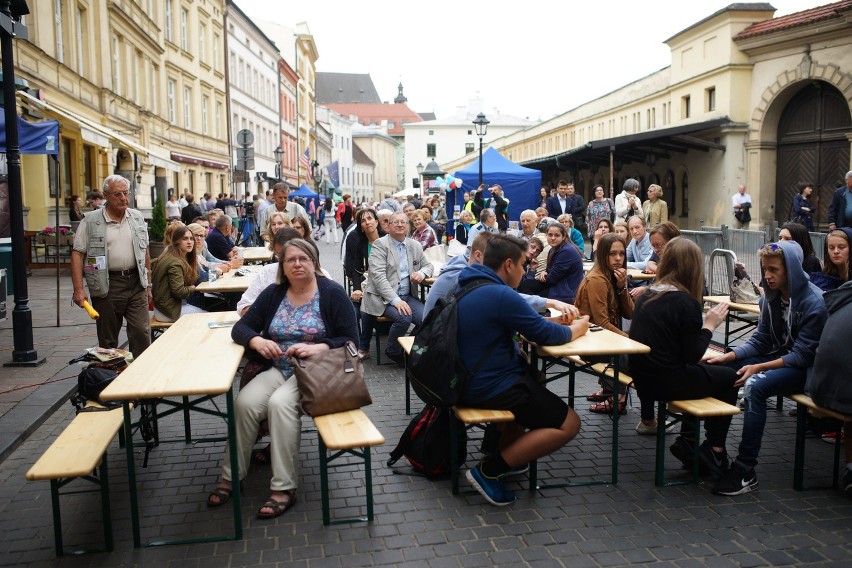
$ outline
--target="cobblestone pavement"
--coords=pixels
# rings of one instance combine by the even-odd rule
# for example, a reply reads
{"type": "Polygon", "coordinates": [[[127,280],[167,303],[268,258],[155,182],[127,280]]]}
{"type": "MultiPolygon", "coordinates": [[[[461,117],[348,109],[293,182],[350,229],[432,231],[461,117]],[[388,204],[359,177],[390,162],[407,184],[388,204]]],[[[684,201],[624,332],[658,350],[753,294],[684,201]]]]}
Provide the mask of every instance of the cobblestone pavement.
{"type": "MultiPolygon", "coordinates": [[[[326,527],[322,526],[316,433],[302,434],[299,502],[288,513],[272,521],[257,521],[253,515],[268,495],[269,466],[252,466],[243,492],[244,541],[133,550],[130,531],[129,499],[124,452],[115,440],[108,450],[116,551],[57,559],[54,552],[49,483],[24,481],[24,473],[71,419],[74,411],[58,392],[44,393],[44,387],[0,395],[4,420],[21,408],[35,415],[26,399],[39,395],[48,407],[58,405],[0,465],[0,565],[33,566],[174,566],[178,568],[270,565],[315,567],[384,566],[618,566],[638,563],[659,566],[748,566],[787,565],[849,566],[852,559],[852,503],[833,488],[799,492],[792,489],[794,419],[786,411],[770,412],[759,469],[760,490],[734,499],[711,495],[707,482],[659,489],[653,485],[654,437],[637,435],[638,400],[620,421],[619,484],[526,491],[523,477],[517,482],[518,501],[505,509],[490,506],[478,495],[452,496],[448,479],[434,481],[394,472],[384,464],[406,425],[402,371],[394,366],[375,366],[375,345],[372,359],[366,361],[367,380],[375,403],[365,410],[387,441],[373,450],[374,523],[326,527]]],[[[143,539],[216,534],[232,529],[230,508],[207,509],[204,498],[220,475],[224,444],[164,443],[152,451],[148,469],[141,469],[141,452],[137,454],[137,478],[141,502],[143,539]]],[[[578,439],[538,465],[541,481],[607,476],[610,468],[610,418],[587,412],[588,402],[577,403],[583,426],[578,439]]],[[[93,338],[94,327],[72,309],[57,331],[39,326],[34,332],[41,352],[59,360],[23,378],[0,368],[0,384],[40,380],[68,370],[59,368],[93,338]]],[[[96,493],[63,497],[64,539],[68,546],[101,546],[100,499],[96,493]]],[[[331,470],[332,515],[363,513],[364,490],[360,466],[331,470]]],[[[831,482],[832,447],[818,440],[808,440],[806,480],[813,484],[831,482]]],[[[221,435],[225,426],[219,418],[193,416],[193,436],[221,435]]],[[[160,421],[162,438],[178,438],[184,430],[181,417],[173,415],[160,421]]],[[[322,244],[323,266],[339,279],[336,245],[322,244]]],[[[735,416],[727,449],[734,453],[743,419],[735,416]]],[[[579,375],[578,395],[595,388],[592,377],[579,375]]],[[[667,465],[669,478],[683,477],[669,454],[667,465]]],[[[469,442],[469,466],[479,458],[478,443],[469,442]]],[[[11,349],[5,322],[0,328],[3,349],[11,349]]],[[[558,380],[550,386],[565,396],[567,383],[558,380]]],[[[39,315],[42,324],[55,315],[39,315]]],[[[37,273],[30,281],[47,277],[37,273]]]]}

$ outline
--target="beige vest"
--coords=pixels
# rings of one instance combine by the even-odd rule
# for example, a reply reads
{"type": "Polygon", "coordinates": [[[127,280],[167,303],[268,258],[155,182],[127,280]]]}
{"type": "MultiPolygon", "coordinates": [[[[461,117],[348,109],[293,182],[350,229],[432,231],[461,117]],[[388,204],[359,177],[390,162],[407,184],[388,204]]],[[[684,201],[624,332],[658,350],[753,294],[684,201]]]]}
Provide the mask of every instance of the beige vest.
{"type": "MultiPolygon", "coordinates": [[[[108,248],[106,244],[106,231],[107,225],[103,208],[85,214],[88,242],[83,272],[91,297],[107,297],[109,290],[109,278],[108,269],[97,270],[89,263],[88,259],[100,256],[105,258],[104,266],[108,268],[108,248]]],[[[131,230],[134,255],[141,284],[144,289],[148,287],[148,276],[146,266],[146,256],[149,240],[147,226],[141,213],[133,209],[128,209],[128,220],[131,230]]]]}

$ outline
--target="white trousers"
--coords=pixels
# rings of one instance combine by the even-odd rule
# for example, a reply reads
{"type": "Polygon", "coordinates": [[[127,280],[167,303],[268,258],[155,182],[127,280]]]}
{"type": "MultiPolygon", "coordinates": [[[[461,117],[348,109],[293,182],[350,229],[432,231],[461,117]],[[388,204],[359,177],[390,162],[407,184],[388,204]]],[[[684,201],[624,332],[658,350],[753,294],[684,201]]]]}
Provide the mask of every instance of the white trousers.
{"type": "MultiPolygon", "coordinates": [[[[271,463],[273,475],[270,484],[271,491],[282,491],[294,489],[298,486],[298,466],[301,432],[301,423],[298,406],[300,398],[295,375],[286,381],[280,370],[274,367],[259,374],[240,391],[235,402],[235,411],[239,474],[239,480],[244,479],[247,474],[251,453],[255,443],[259,424],[262,420],[268,419],[271,443],[271,463]]],[[[231,470],[229,450],[226,449],[223,467],[223,480],[234,481],[231,470]]]]}
{"type": "Polygon", "coordinates": [[[331,236],[333,235],[335,243],[338,243],[337,224],[336,220],[333,215],[327,214],[324,220],[324,224],[326,231],[326,243],[329,244],[331,243],[331,236]]]}

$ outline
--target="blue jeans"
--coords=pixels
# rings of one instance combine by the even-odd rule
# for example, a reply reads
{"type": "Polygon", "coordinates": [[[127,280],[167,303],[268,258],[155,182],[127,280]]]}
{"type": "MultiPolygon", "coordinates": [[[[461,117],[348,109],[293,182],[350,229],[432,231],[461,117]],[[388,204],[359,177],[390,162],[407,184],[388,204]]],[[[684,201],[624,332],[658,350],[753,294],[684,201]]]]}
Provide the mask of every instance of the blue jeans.
{"type": "MultiPolygon", "coordinates": [[[[744,384],[745,409],[744,416],[742,438],[739,448],[738,460],[745,465],[752,467],[756,466],[766,422],[766,401],[771,397],[779,395],[787,395],[803,392],[806,378],[807,369],[785,367],[752,375],[744,384]]],[[[756,356],[743,360],[736,361],[730,365],[738,369],[745,365],[761,363],[777,359],[778,354],[764,356],[756,356]]]]}
{"type": "Polygon", "coordinates": [[[364,311],[360,311],[360,322],[361,330],[359,342],[359,349],[363,351],[369,351],[370,343],[371,341],[376,320],[375,316],[368,314],[364,311]]]}
{"type": "Polygon", "coordinates": [[[386,347],[386,352],[393,355],[398,355],[402,353],[402,348],[398,341],[398,338],[404,336],[413,322],[418,327],[422,322],[423,318],[424,306],[418,299],[409,295],[400,297],[411,307],[412,315],[405,315],[401,313],[392,305],[387,305],[383,314],[386,317],[392,320],[392,322],[386,347]]]}

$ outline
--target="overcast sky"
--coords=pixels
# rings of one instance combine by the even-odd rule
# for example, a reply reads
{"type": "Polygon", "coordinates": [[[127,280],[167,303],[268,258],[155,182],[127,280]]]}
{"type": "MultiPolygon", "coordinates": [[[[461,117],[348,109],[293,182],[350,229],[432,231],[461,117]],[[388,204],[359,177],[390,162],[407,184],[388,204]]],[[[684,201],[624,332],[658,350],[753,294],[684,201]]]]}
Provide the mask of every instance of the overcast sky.
{"type": "MultiPolygon", "coordinates": [[[[236,0],[236,4],[250,17],[267,19],[289,27],[306,20],[320,52],[316,68],[322,72],[369,73],[382,101],[393,101],[401,81],[410,107],[417,112],[435,112],[438,118],[449,118],[470,99],[483,98],[485,114],[498,113],[534,119],[548,119],[670,64],[670,51],[664,40],[731,3],[724,1],[649,0],[644,2],[622,0],[570,1],[483,2],[436,0],[430,2],[311,0],[272,2],[265,0],[236,0]]],[[[830,3],[817,0],[772,0],[776,17],[830,3]]]]}

